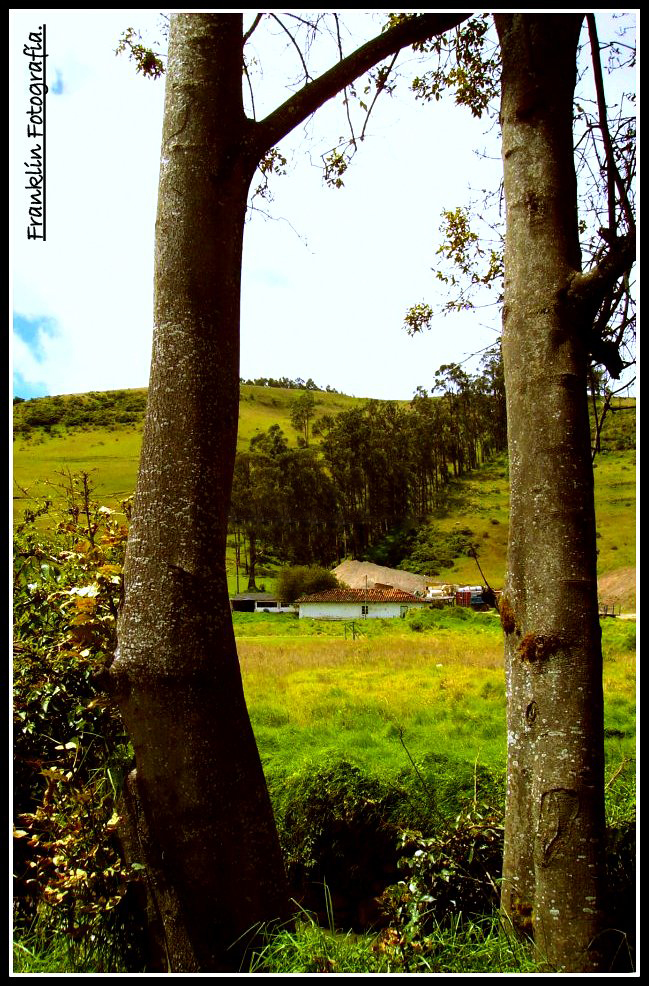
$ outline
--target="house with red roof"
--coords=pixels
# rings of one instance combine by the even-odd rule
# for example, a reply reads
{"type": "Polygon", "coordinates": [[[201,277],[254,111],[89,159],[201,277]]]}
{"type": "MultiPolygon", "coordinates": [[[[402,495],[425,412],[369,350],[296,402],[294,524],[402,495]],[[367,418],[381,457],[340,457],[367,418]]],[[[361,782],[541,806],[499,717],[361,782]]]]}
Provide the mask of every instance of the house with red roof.
{"type": "Polygon", "coordinates": [[[370,618],[389,618],[405,616],[409,609],[429,606],[430,602],[424,598],[390,586],[375,587],[369,588],[354,589],[342,588],[328,590],[300,597],[295,604],[299,611],[300,618],[347,620],[370,618]]]}

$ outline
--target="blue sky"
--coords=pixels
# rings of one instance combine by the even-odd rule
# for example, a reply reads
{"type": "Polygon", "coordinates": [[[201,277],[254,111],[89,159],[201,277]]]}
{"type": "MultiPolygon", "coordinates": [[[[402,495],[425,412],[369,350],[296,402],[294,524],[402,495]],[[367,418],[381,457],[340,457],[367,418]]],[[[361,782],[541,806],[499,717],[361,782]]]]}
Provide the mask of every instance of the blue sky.
{"type": "Polygon", "coordinates": [[[13,313],[13,335],[14,362],[13,381],[15,394],[26,398],[48,394],[45,379],[49,345],[56,344],[56,338],[59,333],[56,321],[49,316],[35,317],[27,317],[18,313],[13,313]]]}
{"type": "MultiPolygon", "coordinates": [[[[399,95],[378,102],[366,139],[339,192],[325,188],[320,158],[345,130],[344,113],[334,100],[279,146],[288,160],[288,176],[275,181],[267,215],[251,212],[243,249],[241,375],[302,377],[359,396],[408,399],[418,386],[429,387],[437,366],[460,360],[494,342],[499,330],[499,312],[492,307],[438,321],[435,330],[412,340],[402,328],[407,307],[425,300],[434,305],[443,303],[432,274],[442,209],[469,204],[472,189],[497,188],[501,172],[497,134],[449,101],[427,106],[416,103],[403,83],[399,95]]],[[[15,393],[21,397],[147,386],[151,346],[153,243],[164,83],[142,80],[126,57],[113,54],[123,30],[130,25],[141,29],[147,38],[160,37],[158,11],[36,10],[11,10],[12,257],[13,367],[15,393]],[[45,21],[48,35],[47,242],[26,242],[24,164],[28,150],[24,125],[28,84],[22,46],[31,29],[45,21]]],[[[269,38],[267,50],[257,35],[264,83],[255,96],[259,116],[287,97],[287,85],[300,71],[283,39],[269,38]],[[290,70],[287,79],[274,75],[277,64],[290,70]]],[[[360,43],[378,31],[368,11],[352,12],[360,43]]],[[[404,80],[417,73],[410,53],[401,58],[404,80]]]]}

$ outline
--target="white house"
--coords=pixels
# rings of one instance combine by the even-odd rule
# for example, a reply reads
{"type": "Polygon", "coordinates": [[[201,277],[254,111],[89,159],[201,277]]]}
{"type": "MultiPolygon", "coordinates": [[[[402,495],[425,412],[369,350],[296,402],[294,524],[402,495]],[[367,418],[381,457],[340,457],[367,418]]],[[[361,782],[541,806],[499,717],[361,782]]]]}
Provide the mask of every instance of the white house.
{"type": "Polygon", "coordinates": [[[232,596],[230,601],[232,611],[241,612],[247,612],[292,613],[296,613],[295,606],[282,606],[277,596],[266,592],[251,592],[242,592],[232,596]]]}
{"type": "Polygon", "coordinates": [[[300,597],[296,602],[300,618],[351,620],[370,618],[389,618],[405,616],[410,608],[420,608],[429,605],[429,601],[402,590],[393,588],[374,588],[363,589],[334,589],[300,597]]]}

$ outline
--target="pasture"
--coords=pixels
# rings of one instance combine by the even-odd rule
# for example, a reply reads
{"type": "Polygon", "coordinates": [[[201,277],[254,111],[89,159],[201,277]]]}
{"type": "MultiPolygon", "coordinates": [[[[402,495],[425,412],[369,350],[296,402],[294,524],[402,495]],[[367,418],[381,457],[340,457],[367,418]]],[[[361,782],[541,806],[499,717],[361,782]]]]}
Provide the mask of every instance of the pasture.
{"type": "MultiPolygon", "coordinates": [[[[355,640],[339,621],[299,620],[289,615],[233,614],[246,697],[264,767],[269,776],[299,770],[311,764],[339,759],[350,761],[372,776],[395,779],[415,762],[431,788],[437,787],[456,804],[459,798],[473,795],[478,766],[489,779],[488,797],[502,797],[506,759],[505,689],[502,633],[497,615],[458,608],[431,612],[423,630],[419,619],[367,620],[358,627],[355,640]]],[[[607,777],[612,780],[608,792],[612,816],[623,810],[633,789],[635,746],[635,622],[612,619],[602,620],[603,638],[607,777]]]]}

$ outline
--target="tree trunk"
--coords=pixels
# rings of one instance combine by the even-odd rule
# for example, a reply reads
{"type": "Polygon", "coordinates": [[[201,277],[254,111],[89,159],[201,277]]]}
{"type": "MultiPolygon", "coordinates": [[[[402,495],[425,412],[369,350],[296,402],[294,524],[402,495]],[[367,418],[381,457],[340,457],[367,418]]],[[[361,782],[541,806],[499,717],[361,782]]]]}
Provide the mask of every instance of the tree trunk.
{"type": "Polygon", "coordinates": [[[125,569],[125,598],[119,621],[119,652],[110,672],[136,755],[137,789],[148,829],[148,878],[165,888],[159,901],[171,972],[238,969],[243,945],[236,941],[256,923],[285,916],[288,898],[281,855],[263,773],[246,709],[232,626],[225,568],[226,530],[238,423],[240,269],[247,191],[258,158],[246,159],[247,122],[241,105],[242,17],[193,14],[173,17],[171,26],[157,220],[153,358],[141,462],[125,569]]]}
{"type": "Polygon", "coordinates": [[[589,361],[586,343],[588,312],[570,299],[569,285],[581,269],[572,132],[572,112],[577,46],[583,15],[545,14],[496,14],[503,61],[501,114],[507,225],[503,351],[506,382],[511,493],[508,575],[500,611],[505,632],[508,711],[508,779],[502,907],[517,928],[533,932],[539,957],[555,970],[590,972],[604,970],[604,874],[605,844],[602,658],[598,612],[595,517],[586,384],[589,361]]]}
{"type": "Polygon", "coordinates": [[[111,685],[135,748],[137,775],[129,781],[130,851],[139,844],[161,924],[169,971],[224,971],[238,968],[248,931],[257,923],[286,915],[286,882],[268,794],[246,708],[232,627],[225,569],[227,526],[237,435],[239,396],[239,323],[242,244],[248,189],[255,169],[266,152],[330,98],[384,57],[462,22],[468,14],[426,14],[407,19],[379,35],[301,89],[258,124],[246,119],[242,105],[243,35],[242,14],[191,13],[171,16],[156,235],[153,355],[142,454],[124,573],[125,596],[118,627],[119,648],[111,669],[111,685]]]}
{"type": "Polygon", "coordinates": [[[254,531],[249,530],[248,533],[249,553],[248,574],[248,591],[257,591],[256,580],[256,567],[257,561],[256,536],[254,531]]]}

